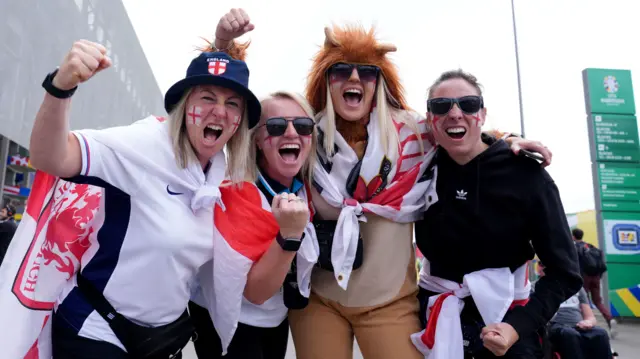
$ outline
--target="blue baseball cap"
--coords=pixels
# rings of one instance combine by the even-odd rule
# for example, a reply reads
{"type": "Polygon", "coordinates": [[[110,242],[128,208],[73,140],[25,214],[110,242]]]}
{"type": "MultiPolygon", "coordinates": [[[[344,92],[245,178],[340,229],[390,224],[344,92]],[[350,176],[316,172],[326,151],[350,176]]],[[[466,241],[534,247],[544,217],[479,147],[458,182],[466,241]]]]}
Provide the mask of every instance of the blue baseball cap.
{"type": "Polygon", "coordinates": [[[170,112],[180,100],[186,91],[191,88],[198,85],[214,85],[230,89],[243,96],[247,104],[249,129],[253,127],[259,122],[261,111],[260,102],[252,92],[248,89],[249,77],[249,69],[244,61],[234,59],[224,52],[203,52],[192,61],[186,72],[186,77],[173,85],[167,92],[164,99],[166,112],[170,112]]]}

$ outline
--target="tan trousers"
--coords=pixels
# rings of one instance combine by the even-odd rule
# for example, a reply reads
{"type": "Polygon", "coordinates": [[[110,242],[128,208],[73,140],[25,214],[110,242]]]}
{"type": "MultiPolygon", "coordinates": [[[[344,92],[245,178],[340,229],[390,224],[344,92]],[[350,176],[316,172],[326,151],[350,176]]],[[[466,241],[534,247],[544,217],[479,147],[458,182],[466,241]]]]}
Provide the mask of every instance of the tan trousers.
{"type": "Polygon", "coordinates": [[[308,305],[304,310],[289,310],[289,320],[296,351],[297,359],[352,359],[354,336],[357,341],[364,359],[423,359],[422,355],[416,350],[410,339],[410,335],[421,330],[418,317],[419,305],[415,290],[381,305],[369,307],[345,307],[333,301],[312,293],[308,305]]]}

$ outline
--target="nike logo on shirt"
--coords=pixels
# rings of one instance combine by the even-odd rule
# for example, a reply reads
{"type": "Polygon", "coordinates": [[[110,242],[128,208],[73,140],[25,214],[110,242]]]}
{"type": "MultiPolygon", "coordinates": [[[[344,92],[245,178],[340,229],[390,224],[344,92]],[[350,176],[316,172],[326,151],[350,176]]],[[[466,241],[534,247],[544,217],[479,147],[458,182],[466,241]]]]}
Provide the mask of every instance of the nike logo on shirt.
{"type": "Polygon", "coordinates": [[[170,190],[169,185],[167,185],[166,189],[168,193],[168,194],[173,195],[182,195],[183,193],[178,192],[174,192],[170,190]]]}

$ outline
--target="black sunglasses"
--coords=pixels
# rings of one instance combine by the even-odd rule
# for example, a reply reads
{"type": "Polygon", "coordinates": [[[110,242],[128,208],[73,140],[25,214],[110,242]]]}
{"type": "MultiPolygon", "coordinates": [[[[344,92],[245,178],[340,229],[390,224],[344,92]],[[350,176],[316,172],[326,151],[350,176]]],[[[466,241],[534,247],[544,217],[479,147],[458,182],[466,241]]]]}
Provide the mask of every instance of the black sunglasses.
{"type": "Polygon", "coordinates": [[[354,68],[356,69],[360,80],[366,82],[375,81],[380,71],[379,67],[372,65],[346,64],[348,63],[336,63],[329,68],[328,73],[331,80],[340,81],[345,81],[350,78],[354,68]]]}
{"type": "Polygon", "coordinates": [[[282,136],[286,131],[289,122],[292,122],[295,129],[298,134],[304,136],[312,135],[315,123],[311,118],[305,117],[294,117],[290,118],[280,117],[274,117],[266,120],[265,124],[264,124],[259,127],[266,126],[267,133],[271,136],[282,136]]]}
{"type": "Polygon", "coordinates": [[[427,107],[428,111],[435,115],[445,115],[453,108],[453,104],[457,104],[461,111],[466,114],[474,114],[480,111],[484,106],[483,100],[482,96],[463,96],[465,97],[453,98],[434,98],[427,101],[427,107]]]}

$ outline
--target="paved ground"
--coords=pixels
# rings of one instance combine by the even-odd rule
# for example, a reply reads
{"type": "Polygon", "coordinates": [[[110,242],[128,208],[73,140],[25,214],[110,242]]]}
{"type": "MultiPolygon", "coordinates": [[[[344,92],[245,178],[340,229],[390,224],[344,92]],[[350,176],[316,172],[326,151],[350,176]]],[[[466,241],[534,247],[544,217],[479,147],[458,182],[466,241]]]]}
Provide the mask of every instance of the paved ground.
{"type": "MultiPolygon", "coordinates": [[[[640,358],[640,320],[630,320],[621,320],[619,326],[619,333],[615,340],[611,341],[612,346],[619,355],[618,359],[635,359],[640,358]]],[[[290,339],[286,359],[296,359],[295,353],[292,341],[290,339]]],[[[191,345],[186,349],[184,359],[197,359],[195,353],[191,345]]],[[[353,359],[363,359],[356,342],[354,346],[354,355],[353,359]]],[[[601,317],[598,317],[599,323],[604,323],[601,317]]]]}
{"type": "MultiPolygon", "coordinates": [[[[286,359],[296,359],[296,357],[293,343],[290,335],[287,351],[286,359]]],[[[197,359],[195,352],[191,344],[184,351],[183,359],[197,359]]],[[[354,352],[353,359],[363,359],[356,342],[354,348],[354,352]]]]}
{"type": "MultiPolygon", "coordinates": [[[[637,319],[633,320],[628,319],[626,320],[622,319],[618,325],[619,333],[615,339],[611,341],[612,348],[619,354],[619,359],[633,359],[640,358],[640,320],[637,319]]],[[[599,323],[605,325],[603,319],[599,316],[599,323]]]]}

